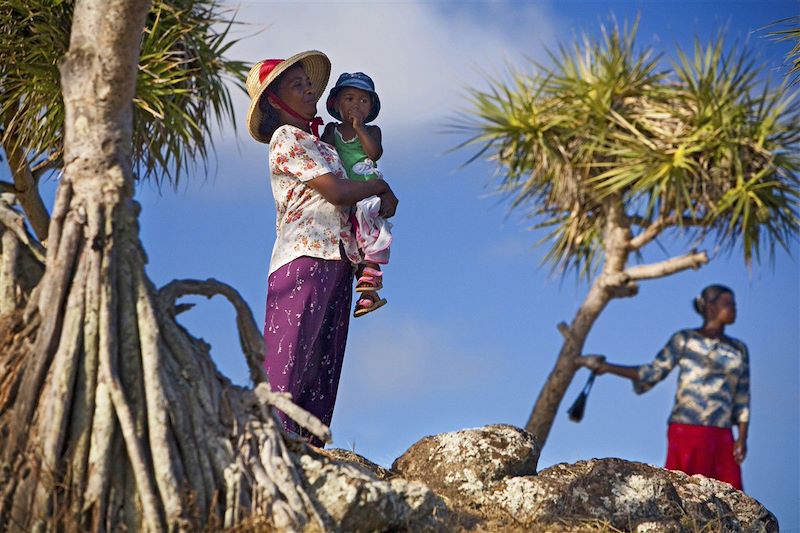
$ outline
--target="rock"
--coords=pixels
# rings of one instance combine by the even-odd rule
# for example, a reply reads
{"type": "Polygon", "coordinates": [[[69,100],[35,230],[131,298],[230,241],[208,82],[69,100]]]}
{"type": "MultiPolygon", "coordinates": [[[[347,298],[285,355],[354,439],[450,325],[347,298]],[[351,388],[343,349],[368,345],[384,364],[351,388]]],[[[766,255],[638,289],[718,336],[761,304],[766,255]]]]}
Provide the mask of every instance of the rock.
{"type": "Polygon", "coordinates": [[[757,501],[725,483],[700,476],[691,476],[640,463],[611,458],[583,461],[573,464],[559,464],[536,473],[539,449],[531,435],[513,426],[495,425],[426,437],[413,445],[393,463],[392,470],[403,478],[422,482],[446,500],[451,515],[442,523],[447,531],[512,531],[567,532],[612,531],[639,533],[659,532],[676,533],[704,531],[734,533],[778,532],[778,523],[774,516],[757,501]]]}
{"type": "Polygon", "coordinates": [[[413,445],[387,470],[347,450],[307,450],[299,456],[309,494],[323,511],[332,531],[362,532],[371,531],[485,531],[559,533],[583,533],[605,531],[640,533],[724,532],[729,533],[778,533],[778,523],[774,516],[757,501],[723,482],[620,459],[595,459],[569,464],[559,464],[536,473],[539,448],[531,435],[513,426],[496,425],[426,437],[413,445]]]}
{"type": "Polygon", "coordinates": [[[335,530],[350,532],[393,531],[437,532],[446,530],[445,524],[450,514],[442,499],[422,483],[398,478],[386,480],[381,480],[367,467],[359,461],[351,462],[327,451],[317,453],[310,450],[300,456],[300,463],[309,486],[309,493],[325,511],[327,520],[335,530]]]}
{"type": "Polygon", "coordinates": [[[332,449],[317,450],[332,460],[344,462],[355,466],[373,474],[380,480],[387,480],[397,476],[397,473],[374,463],[362,456],[354,452],[339,448],[330,448],[332,449]]]}
{"type": "Polygon", "coordinates": [[[421,481],[438,493],[451,498],[468,497],[478,504],[487,489],[494,483],[511,477],[535,474],[539,455],[539,448],[531,434],[511,425],[492,425],[484,427],[425,437],[413,445],[400,457],[393,462],[392,469],[405,478],[421,481]]]}
{"type": "Polygon", "coordinates": [[[725,483],[700,476],[691,476],[644,464],[617,459],[595,459],[570,465],[560,464],[541,471],[537,476],[512,478],[496,485],[491,493],[485,497],[485,504],[492,502],[513,517],[518,524],[553,524],[597,522],[605,523],[620,531],[643,533],[652,531],[667,532],[701,531],[750,532],[778,532],[778,525],[774,516],[758,502],[725,483]]]}

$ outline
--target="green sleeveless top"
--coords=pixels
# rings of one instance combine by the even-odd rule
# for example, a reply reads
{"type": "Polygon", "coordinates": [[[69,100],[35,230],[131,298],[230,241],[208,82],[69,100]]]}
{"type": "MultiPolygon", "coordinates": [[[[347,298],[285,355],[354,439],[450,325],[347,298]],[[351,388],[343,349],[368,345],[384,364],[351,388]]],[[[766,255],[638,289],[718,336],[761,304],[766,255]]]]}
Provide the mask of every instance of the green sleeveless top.
{"type": "Polygon", "coordinates": [[[334,144],[349,179],[360,181],[365,181],[381,177],[374,162],[368,158],[358,137],[357,136],[349,141],[345,141],[337,128],[334,128],[334,144]]]}

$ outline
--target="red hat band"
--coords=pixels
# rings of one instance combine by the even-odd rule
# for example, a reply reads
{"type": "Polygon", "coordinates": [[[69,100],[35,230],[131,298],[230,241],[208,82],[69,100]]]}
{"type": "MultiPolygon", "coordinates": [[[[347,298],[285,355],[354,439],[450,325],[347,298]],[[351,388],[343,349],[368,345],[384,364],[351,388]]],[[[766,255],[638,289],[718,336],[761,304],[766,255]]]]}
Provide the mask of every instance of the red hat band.
{"type": "Polygon", "coordinates": [[[284,61],[283,59],[269,59],[263,61],[260,66],[259,71],[259,82],[262,84],[267,77],[278,65],[284,61]]]}

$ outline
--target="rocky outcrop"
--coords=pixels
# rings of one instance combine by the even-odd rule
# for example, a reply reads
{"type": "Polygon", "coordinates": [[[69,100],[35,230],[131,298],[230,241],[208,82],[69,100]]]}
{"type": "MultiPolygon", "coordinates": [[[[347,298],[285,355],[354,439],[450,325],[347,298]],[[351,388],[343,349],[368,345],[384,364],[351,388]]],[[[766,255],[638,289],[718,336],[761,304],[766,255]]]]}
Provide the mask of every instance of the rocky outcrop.
{"type": "Polygon", "coordinates": [[[532,435],[508,425],[492,425],[481,428],[469,429],[426,437],[414,444],[400,457],[393,462],[392,469],[405,478],[421,481],[438,493],[453,498],[466,497],[477,501],[495,483],[508,478],[535,474],[540,451],[532,435]]]}
{"type": "Polygon", "coordinates": [[[308,486],[307,491],[322,508],[323,518],[328,525],[326,529],[345,532],[406,531],[435,532],[446,531],[446,524],[451,522],[448,509],[442,499],[423,483],[398,477],[360,456],[343,450],[323,451],[306,450],[299,458],[308,486]]]}
{"type": "Polygon", "coordinates": [[[779,531],[775,517],[757,501],[723,482],[620,459],[594,459],[571,464],[558,464],[537,473],[539,447],[531,435],[513,426],[495,425],[426,437],[413,445],[387,470],[351,452],[331,450],[303,455],[301,462],[314,496],[326,510],[329,520],[345,531],[439,531],[636,532],[690,532],[771,533],[779,531]]]}
{"type": "Polygon", "coordinates": [[[484,496],[482,504],[499,507],[520,524],[555,524],[604,523],[614,530],[642,533],[649,532],[778,532],[778,525],[774,516],[758,502],[725,483],[700,476],[691,476],[640,463],[611,458],[583,461],[573,464],[560,464],[541,471],[538,475],[505,479],[484,496]]]}

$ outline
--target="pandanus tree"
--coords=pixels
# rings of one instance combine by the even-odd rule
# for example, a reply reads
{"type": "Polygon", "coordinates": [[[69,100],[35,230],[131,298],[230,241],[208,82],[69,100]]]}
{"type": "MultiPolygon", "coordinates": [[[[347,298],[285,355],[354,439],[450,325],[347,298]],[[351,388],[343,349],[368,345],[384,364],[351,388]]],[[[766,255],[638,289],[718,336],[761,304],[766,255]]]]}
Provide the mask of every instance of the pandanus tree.
{"type": "Polygon", "coordinates": [[[28,232],[20,214],[5,200],[0,206],[2,238],[0,284],[10,303],[0,313],[0,531],[64,530],[85,531],[184,531],[235,525],[251,514],[266,515],[275,527],[300,530],[310,521],[325,530],[325,521],[299,481],[297,458],[289,452],[269,405],[278,405],[325,440],[328,429],[296,409],[286,397],[270,393],[261,364],[264,346],[249,309],[234,290],[220,282],[175,281],[157,290],[145,274],[146,257],[139,238],[134,187],[137,175],[174,176],[196,157],[205,158],[210,119],[230,115],[230,102],[221,76],[241,74],[241,66],[218,57],[226,49],[225,36],[215,31],[218,4],[212,0],[135,0],[5,1],[0,6],[2,50],[0,77],[4,144],[14,181],[3,189],[20,199],[33,227],[47,226],[46,247],[28,232]],[[235,306],[241,341],[255,389],[236,387],[217,371],[206,344],[194,338],[176,322],[177,298],[186,294],[223,295],[235,306]],[[35,194],[36,177],[56,168],[61,173],[55,203],[47,222],[21,197],[35,194]],[[39,273],[19,282],[34,264],[39,273]]]}
{"type": "MultiPolygon", "coordinates": [[[[227,79],[242,86],[245,67],[241,62],[229,59],[224,55],[235,41],[229,38],[233,14],[213,0],[156,0],[148,14],[144,33],[141,38],[141,50],[134,101],[133,160],[135,177],[177,183],[191,164],[206,161],[210,153],[212,126],[223,119],[233,119],[230,95],[225,83],[227,79]]],[[[41,180],[58,175],[63,165],[64,105],[62,99],[58,62],[68,49],[75,0],[4,0],[0,6],[0,141],[14,183],[0,182],[0,190],[15,194],[36,237],[43,242],[47,237],[49,215],[37,188],[41,180]]]]}
{"type": "Polygon", "coordinates": [[[490,80],[489,90],[472,90],[468,110],[455,126],[470,137],[461,147],[480,147],[472,160],[486,157],[498,166],[497,190],[509,199],[511,208],[534,218],[536,228],[548,232],[541,242],[551,245],[544,258],[560,273],[574,271],[589,282],[589,290],[571,322],[557,324],[564,340],[555,365],[539,394],[525,428],[544,445],[563,396],[575,373],[586,340],[596,319],[613,299],[635,296],[641,282],[699,268],[721,253],[739,251],[748,265],[789,246],[798,234],[798,172],[800,168],[800,111],[797,100],[782,85],[771,87],[749,51],[736,47],[727,48],[721,35],[705,45],[696,42],[693,52],[679,51],[673,62],[635,47],[636,23],[629,28],[612,27],[597,38],[586,36],[572,46],[551,54],[552,67],[534,65],[533,74],[514,72],[508,82],[490,80]],[[660,238],[673,250],[674,256],[652,263],[642,262],[648,248],[660,238]],[[701,247],[714,246],[711,255],[701,247]]]}

